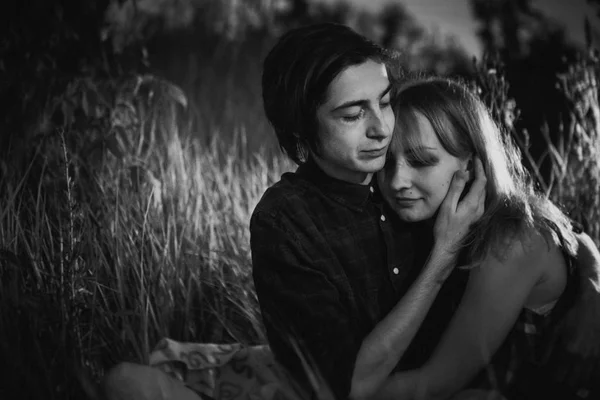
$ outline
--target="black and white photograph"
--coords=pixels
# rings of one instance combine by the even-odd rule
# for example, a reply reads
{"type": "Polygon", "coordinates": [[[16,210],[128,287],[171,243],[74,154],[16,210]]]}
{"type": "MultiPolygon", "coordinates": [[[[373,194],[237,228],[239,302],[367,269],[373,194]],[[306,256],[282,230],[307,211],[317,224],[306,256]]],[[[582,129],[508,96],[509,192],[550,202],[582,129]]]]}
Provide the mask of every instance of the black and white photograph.
{"type": "Polygon", "coordinates": [[[0,7],[0,371],[1,400],[600,400],[600,0],[2,0],[0,7]]]}

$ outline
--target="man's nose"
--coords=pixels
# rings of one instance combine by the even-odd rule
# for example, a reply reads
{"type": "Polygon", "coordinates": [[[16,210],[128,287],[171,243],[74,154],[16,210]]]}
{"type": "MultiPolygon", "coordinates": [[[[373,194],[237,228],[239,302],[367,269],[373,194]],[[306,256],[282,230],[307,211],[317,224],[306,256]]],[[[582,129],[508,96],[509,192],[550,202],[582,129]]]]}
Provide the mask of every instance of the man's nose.
{"type": "Polygon", "coordinates": [[[369,120],[369,126],[367,132],[367,136],[370,138],[379,138],[381,139],[389,137],[392,133],[393,126],[388,126],[385,120],[382,110],[375,110],[372,114],[369,120]]]}

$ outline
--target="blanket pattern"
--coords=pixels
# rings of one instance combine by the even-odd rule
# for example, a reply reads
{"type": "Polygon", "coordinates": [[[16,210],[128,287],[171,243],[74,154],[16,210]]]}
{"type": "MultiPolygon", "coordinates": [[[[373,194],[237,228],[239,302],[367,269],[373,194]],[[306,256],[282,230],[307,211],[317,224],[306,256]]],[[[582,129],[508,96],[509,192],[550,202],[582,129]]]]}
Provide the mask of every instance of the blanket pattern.
{"type": "Polygon", "coordinates": [[[157,368],[179,380],[203,399],[208,400],[298,400],[309,398],[293,382],[287,373],[277,364],[271,351],[267,345],[247,346],[239,343],[229,344],[195,343],[178,342],[168,338],[163,338],[150,354],[149,361],[150,366],[157,368]]]}

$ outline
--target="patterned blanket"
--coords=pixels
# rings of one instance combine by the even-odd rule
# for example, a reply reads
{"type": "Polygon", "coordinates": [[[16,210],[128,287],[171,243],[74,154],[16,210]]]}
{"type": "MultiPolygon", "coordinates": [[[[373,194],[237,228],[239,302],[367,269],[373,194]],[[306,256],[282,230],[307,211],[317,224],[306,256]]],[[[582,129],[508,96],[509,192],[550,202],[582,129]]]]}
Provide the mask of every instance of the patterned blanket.
{"type": "Polygon", "coordinates": [[[282,368],[278,366],[268,346],[245,346],[241,344],[211,344],[178,342],[164,337],[157,345],[150,355],[150,366],[157,368],[179,380],[204,399],[227,400],[301,400],[309,398],[292,381],[282,368]]]}

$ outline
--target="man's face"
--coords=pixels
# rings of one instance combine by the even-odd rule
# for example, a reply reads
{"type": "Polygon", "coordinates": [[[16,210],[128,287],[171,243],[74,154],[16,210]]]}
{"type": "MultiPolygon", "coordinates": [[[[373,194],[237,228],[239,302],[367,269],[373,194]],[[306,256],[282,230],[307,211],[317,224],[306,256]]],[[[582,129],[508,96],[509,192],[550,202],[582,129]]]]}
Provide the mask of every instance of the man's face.
{"type": "MultiPolygon", "coordinates": [[[[385,200],[402,220],[409,222],[416,222],[428,220],[434,216],[447,194],[453,174],[460,169],[465,169],[468,160],[455,157],[448,153],[440,142],[429,120],[421,113],[415,112],[415,125],[410,128],[416,130],[410,133],[419,138],[418,148],[396,146],[396,139],[390,149],[385,167],[378,174],[378,183],[385,200]]],[[[408,132],[396,131],[396,135],[410,134],[408,132]]]]}
{"type": "Polygon", "coordinates": [[[394,115],[390,105],[390,84],[385,66],[374,61],[368,61],[364,63],[349,67],[341,72],[328,87],[326,101],[317,110],[319,154],[312,154],[318,165],[329,175],[338,179],[353,183],[367,184],[371,180],[372,174],[383,167],[394,124],[394,115]]]}

